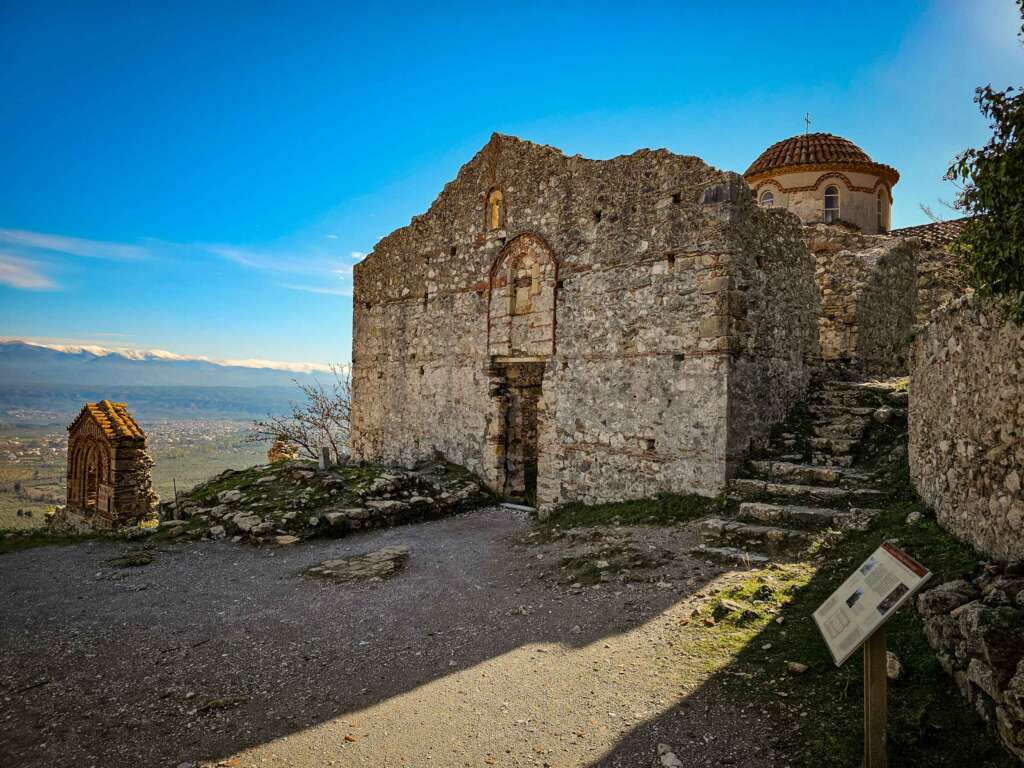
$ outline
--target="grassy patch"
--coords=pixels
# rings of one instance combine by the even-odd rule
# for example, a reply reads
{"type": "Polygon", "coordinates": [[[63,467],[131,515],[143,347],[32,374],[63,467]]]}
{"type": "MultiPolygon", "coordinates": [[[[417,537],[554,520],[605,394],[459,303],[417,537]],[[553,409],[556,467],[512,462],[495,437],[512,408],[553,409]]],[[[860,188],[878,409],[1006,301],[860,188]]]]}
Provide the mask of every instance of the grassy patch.
{"type": "MultiPolygon", "coordinates": [[[[977,567],[977,556],[942,530],[930,515],[917,525],[906,525],[905,518],[912,511],[925,511],[915,502],[898,502],[887,507],[869,531],[852,533],[832,548],[824,562],[775,566],[751,572],[704,604],[684,628],[688,641],[712,670],[723,665],[721,684],[741,701],[776,709],[791,728],[780,747],[796,759],[796,765],[818,768],[843,768],[860,764],[862,743],[862,654],[857,654],[837,670],[812,619],[812,613],[884,539],[892,539],[935,573],[933,584],[971,574],[977,567]],[[791,661],[808,665],[809,671],[796,677],[787,673],[786,664],[791,661]]],[[[939,665],[924,637],[922,621],[910,607],[905,607],[886,624],[889,647],[900,658],[905,670],[903,677],[889,686],[890,759],[894,765],[1008,767],[1014,765],[939,665]]]]}
{"type": "Polygon", "coordinates": [[[44,546],[61,546],[80,543],[92,539],[100,538],[101,534],[54,534],[45,529],[37,529],[29,532],[18,531],[20,532],[0,531],[0,554],[2,554],[44,546]]]}
{"type": "Polygon", "coordinates": [[[662,494],[652,498],[593,505],[567,504],[556,509],[541,525],[547,527],[567,527],[612,524],[646,524],[667,525],[697,519],[719,512],[724,506],[724,500],[718,497],[707,497],[694,494],[683,495],[662,494]]]}

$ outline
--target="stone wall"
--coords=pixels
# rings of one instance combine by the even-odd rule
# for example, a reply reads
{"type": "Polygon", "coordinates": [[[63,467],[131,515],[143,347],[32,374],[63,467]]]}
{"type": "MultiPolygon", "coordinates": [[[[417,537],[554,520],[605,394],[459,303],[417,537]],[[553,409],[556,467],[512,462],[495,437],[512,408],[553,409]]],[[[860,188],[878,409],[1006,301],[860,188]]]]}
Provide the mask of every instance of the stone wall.
{"type": "Polygon", "coordinates": [[[970,581],[960,580],[938,586],[918,596],[917,607],[924,621],[926,636],[946,672],[952,675],[963,695],[971,702],[982,717],[994,727],[1007,750],[1024,762],[1024,562],[1010,565],[988,567],[983,575],[970,581]]]}
{"type": "Polygon", "coordinates": [[[893,375],[906,373],[908,345],[914,323],[916,280],[914,242],[906,239],[877,235],[864,235],[847,227],[821,224],[805,228],[807,245],[816,257],[816,278],[821,295],[822,309],[819,324],[822,359],[826,361],[846,364],[863,373],[879,375],[893,375]]]}
{"type": "Polygon", "coordinates": [[[918,247],[917,252],[917,287],[915,311],[915,320],[918,326],[926,325],[934,311],[954,299],[971,292],[955,256],[945,247],[918,247]]]}
{"type": "Polygon", "coordinates": [[[993,557],[1005,560],[1024,557],[1024,334],[1024,327],[1006,319],[999,305],[964,296],[933,313],[931,322],[917,335],[912,350],[909,419],[909,452],[911,476],[919,495],[933,507],[941,524],[961,539],[993,557]]]}
{"type": "Polygon", "coordinates": [[[802,352],[788,359],[797,367],[784,368],[765,345],[796,335],[814,318],[799,292],[785,292],[768,311],[766,289],[791,277],[798,257],[778,258],[777,237],[801,250],[797,219],[758,211],[739,177],[712,169],[697,158],[647,150],[603,162],[567,156],[555,149],[496,135],[445,188],[426,214],[384,238],[355,271],[353,370],[353,452],[356,458],[409,462],[439,454],[474,471],[499,493],[518,494],[518,471],[509,460],[510,423],[537,443],[536,498],[542,507],[566,501],[594,502],[645,496],[662,491],[718,493],[728,474],[727,452],[768,428],[755,423],[801,395],[807,379],[802,352]],[[730,439],[729,378],[734,350],[746,350],[741,376],[779,372],[768,402],[730,439]],[[536,427],[520,424],[514,368],[542,365],[541,392],[534,405],[536,427]]]}
{"type": "Polygon", "coordinates": [[[794,226],[797,217],[781,209],[768,210],[766,216],[751,217],[746,209],[736,211],[735,236],[743,252],[755,257],[736,260],[732,280],[731,300],[728,305],[733,317],[728,395],[729,399],[728,452],[731,467],[737,467],[745,460],[750,449],[764,444],[771,426],[783,420],[794,403],[807,388],[811,374],[820,359],[818,320],[821,310],[820,295],[814,280],[815,259],[803,244],[801,228],[794,226]]]}

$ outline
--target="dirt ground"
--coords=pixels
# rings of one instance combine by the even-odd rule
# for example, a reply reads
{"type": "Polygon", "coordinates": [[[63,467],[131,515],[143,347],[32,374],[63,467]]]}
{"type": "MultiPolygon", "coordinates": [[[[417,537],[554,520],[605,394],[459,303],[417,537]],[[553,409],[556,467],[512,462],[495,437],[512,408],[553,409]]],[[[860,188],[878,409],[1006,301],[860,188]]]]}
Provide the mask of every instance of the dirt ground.
{"type": "Polygon", "coordinates": [[[550,541],[532,531],[530,522],[505,509],[488,509],[450,519],[275,549],[211,542],[163,544],[149,565],[119,569],[106,561],[138,546],[101,542],[27,550],[0,557],[4,597],[0,612],[0,764],[7,766],[322,766],[659,766],[658,743],[669,744],[684,766],[786,766],[770,716],[725,696],[706,661],[680,643],[677,630],[700,597],[729,577],[728,570],[685,554],[697,541],[691,525],[600,528],[550,541]],[[404,571],[385,581],[342,583],[306,578],[300,572],[318,562],[400,545],[411,549],[404,571]]]}

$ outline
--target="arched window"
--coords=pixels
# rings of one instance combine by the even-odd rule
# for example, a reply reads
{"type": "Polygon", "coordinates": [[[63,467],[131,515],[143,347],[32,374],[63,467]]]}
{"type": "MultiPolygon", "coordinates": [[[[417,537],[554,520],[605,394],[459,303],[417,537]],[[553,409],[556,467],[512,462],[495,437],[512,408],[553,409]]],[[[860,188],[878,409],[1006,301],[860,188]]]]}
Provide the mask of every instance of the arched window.
{"type": "Polygon", "coordinates": [[[825,223],[834,223],[838,221],[840,217],[840,197],[838,187],[833,185],[825,188],[824,199],[824,219],[825,223]]]}
{"type": "Polygon", "coordinates": [[[760,199],[760,206],[763,208],[774,208],[774,196],[771,190],[767,190],[761,194],[760,199]]]}
{"type": "Polygon", "coordinates": [[[885,222],[884,212],[883,191],[879,190],[877,194],[877,231],[881,233],[888,231],[885,222]]]}
{"type": "Polygon", "coordinates": [[[488,193],[485,215],[487,229],[491,231],[499,229],[503,227],[505,218],[503,202],[503,195],[500,189],[493,189],[488,193]]]}

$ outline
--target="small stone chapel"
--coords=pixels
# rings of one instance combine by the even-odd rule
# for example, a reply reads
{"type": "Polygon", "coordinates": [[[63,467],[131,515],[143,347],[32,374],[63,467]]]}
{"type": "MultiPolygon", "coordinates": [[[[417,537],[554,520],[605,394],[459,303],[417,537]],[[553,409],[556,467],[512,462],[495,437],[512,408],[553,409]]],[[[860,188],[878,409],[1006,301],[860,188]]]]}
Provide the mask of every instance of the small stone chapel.
{"type": "Polygon", "coordinates": [[[125,404],[103,400],[98,403],[87,403],[68,428],[67,501],[62,521],[71,528],[109,529],[134,524],[157,510],[159,499],[152,487],[151,470],[153,463],[147,449],[146,435],[128,411],[125,404]]]}

